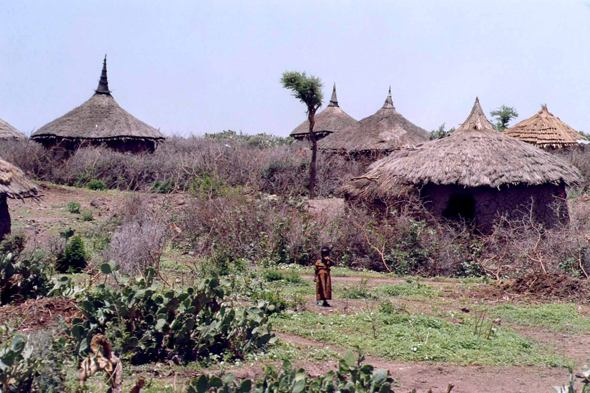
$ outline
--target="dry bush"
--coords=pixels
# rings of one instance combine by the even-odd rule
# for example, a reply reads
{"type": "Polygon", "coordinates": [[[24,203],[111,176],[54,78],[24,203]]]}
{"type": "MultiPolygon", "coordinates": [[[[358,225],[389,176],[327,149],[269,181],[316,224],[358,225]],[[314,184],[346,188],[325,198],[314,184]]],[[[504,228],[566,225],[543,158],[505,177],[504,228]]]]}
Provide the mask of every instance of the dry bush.
{"type": "Polygon", "coordinates": [[[319,249],[317,225],[312,221],[302,205],[290,204],[284,200],[271,198],[257,199],[246,196],[238,196],[233,198],[197,199],[188,204],[178,216],[178,225],[198,256],[213,258],[219,264],[240,260],[261,261],[280,263],[311,263],[315,249],[319,249]]]}
{"type": "Polygon", "coordinates": [[[587,279],[590,272],[590,207],[583,197],[569,203],[570,222],[556,228],[546,229],[528,215],[524,215],[519,219],[510,220],[503,217],[499,218],[494,227],[494,231],[489,236],[482,236],[478,238],[479,243],[478,262],[487,273],[497,278],[507,277],[512,278],[521,276],[533,272],[544,273],[567,273],[587,279]]]}
{"type": "Polygon", "coordinates": [[[590,146],[584,146],[575,148],[554,150],[552,153],[568,161],[573,165],[578,168],[582,176],[582,182],[572,191],[577,194],[583,194],[590,191],[590,146]]]}
{"type": "Polygon", "coordinates": [[[161,257],[167,242],[170,238],[169,227],[170,220],[169,215],[161,206],[153,206],[145,196],[134,196],[124,203],[118,214],[121,219],[121,225],[113,232],[108,249],[103,254],[103,261],[113,261],[119,265],[121,273],[133,275],[143,275],[146,268],[152,267],[159,273],[161,257]]]}
{"type": "MultiPolygon", "coordinates": [[[[219,183],[226,187],[240,187],[272,194],[297,196],[306,194],[308,178],[308,151],[299,145],[274,145],[268,146],[222,139],[212,139],[196,137],[184,138],[172,137],[158,148],[155,153],[138,155],[122,153],[103,148],[90,147],[79,149],[67,159],[58,158],[33,141],[11,142],[0,146],[0,156],[17,165],[37,179],[68,185],[85,186],[93,179],[102,180],[110,189],[150,191],[156,184],[166,184],[165,192],[189,191],[206,183],[219,183]]],[[[337,194],[340,185],[351,177],[361,174],[367,166],[344,158],[320,155],[318,162],[318,195],[323,196],[337,194]]]]}

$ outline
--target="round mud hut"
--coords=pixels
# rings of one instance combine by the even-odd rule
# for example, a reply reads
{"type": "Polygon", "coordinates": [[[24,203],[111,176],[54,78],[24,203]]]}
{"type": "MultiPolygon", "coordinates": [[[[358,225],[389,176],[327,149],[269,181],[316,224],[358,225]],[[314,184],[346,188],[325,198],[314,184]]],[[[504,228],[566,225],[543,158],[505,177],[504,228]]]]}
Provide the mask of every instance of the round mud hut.
{"type": "Polygon", "coordinates": [[[11,233],[11,220],[8,208],[7,198],[21,199],[28,198],[36,198],[39,194],[38,189],[32,182],[28,180],[20,169],[4,160],[0,159],[0,242],[6,235],[11,233]]]}
{"type": "Polygon", "coordinates": [[[547,110],[547,106],[543,105],[541,110],[533,116],[520,122],[512,127],[505,130],[503,134],[531,144],[543,149],[560,149],[575,146],[580,146],[582,141],[587,139],[580,134],[571,127],[547,110]]]}
{"type": "Polygon", "coordinates": [[[317,148],[324,152],[357,156],[381,157],[404,146],[420,144],[429,140],[429,133],[409,121],[397,111],[393,104],[390,87],[389,93],[382,108],[372,115],[360,121],[337,133],[330,135],[319,142],[317,148]]]}
{"type": "Polygon", "coordinates": [[[532,214],[535,220],[550,228],[568,220],[565,186],[580,181],[579,171],[565,161],[547,152],[498,132],[487,119],[477,99],[466,121],[448,137],[428,142],[413,149],[402,150],[372,164],[365,175],[354,179],[343,187],[344,196],[350,200],[359,200],[382,206],[399,197],[409,189],[417,191],[421,199],[436,216],[471,221],[484,233],[492,230],[494,221],[500,215],[515,219],[523,214],[532,214]]]}
{"type": "Polygon", "coordinates": [[[4,141],[25,140],[27,138],[24,134],[8,123],[0,119],[0,142],[4,141]]]}
{"type": "Polygon", "coordinates": [[[56,148],[71,151],[83,146],[91,145],[98,146],[106,146],[119,151],[137,153],[154,151],[159,143],[165,139],[159,131],[136,118],[119,106],[111,94],[108,84],[106,59],[105,55],[102,72],[99,83],[94,95],[86,102],[59,118],[42,127],[30,136],[33,140],[42,144],[48,148],[56,148]]]}
{"type": "MultiPolygon", "coordinates": [[[[334,84],[332,95],[328,106],[321,112],[315,115],[314,135],[316,133],[316,139],[318,140],[325,137],[330,134],[338,132],[358,122],[341,109],[338,102],[336,91],[336,87],[334,84]]],[[[307,119],[291,132],[290,137],[291,137],[297,140],[305,140],[309,135],[309,121],[307,119]]]]}

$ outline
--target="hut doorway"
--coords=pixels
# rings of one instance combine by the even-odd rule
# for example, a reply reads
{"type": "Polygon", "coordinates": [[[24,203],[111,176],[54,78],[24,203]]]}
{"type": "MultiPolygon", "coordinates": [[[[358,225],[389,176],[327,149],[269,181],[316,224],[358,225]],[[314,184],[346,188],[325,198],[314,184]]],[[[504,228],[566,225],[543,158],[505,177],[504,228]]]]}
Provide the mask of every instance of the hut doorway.
{"type": "Polygon", "coordinates": [[[475,200],[472,195],[468,194],[451,194],[448,201],[447,206],[443,212],[443,216],[449,219],[462,220],[472,221],[475,217],[475,200]]]}

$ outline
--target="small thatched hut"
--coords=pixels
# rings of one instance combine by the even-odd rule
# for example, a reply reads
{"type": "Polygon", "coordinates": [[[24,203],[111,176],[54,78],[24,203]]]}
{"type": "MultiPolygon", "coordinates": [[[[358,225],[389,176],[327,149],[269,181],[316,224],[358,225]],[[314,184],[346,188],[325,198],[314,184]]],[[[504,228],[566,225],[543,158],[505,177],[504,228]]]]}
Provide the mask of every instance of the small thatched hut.
{"type": "MultiPolygon", "coordinates": [[[[334,85],[332,95],[329,103],[325,110],[315,115],[314,135],[316,135],[316,139],[318,140],[330,134],[338,132],[358,122],[340,108],[337,97],[335,83],[334,85]]],[[[291,132],[290,136],[298,140],[303,140],[307,138],[309,134],[309,121],[307,119],[291,132]]]]}
{"type": "Polygon", "coordinates": [[[14,127],[8,123],[0,119],[0,141],[15,140],[22,140],[26,139],[26,136],[14,127]]]}
{"type": "Polygon", "coordinates": [[[57,147],[67,150],[72,150],[85,145],[104,145],[117,150],[135,152],[154,151],[158,143],[164,140],[164,136],[156,129],[139,120],[119,106],[111,94],[108,86],[106,60],[105,56],[102,72],[99,83],[94,95],[87,101],[80,106],[37,130],[31,137],[34,141],[41,143],[47,148],[57,147]]]}
{"type": "Polygon", "coordinates": [[[385,155],[406,145],[414,145],[422,143],[429,139],[429,133],[423,129],[415,125],[402,116],[393,105],[390,88],[389,93],[382,108],[372,115],[358,122],[339,132],[322,139],[318,144],[318,149],[328,153],[356,155],[380,156],[385,155]]]}
{"type": "Polygon", "coordinates": [[[26,198],[35,198],[38,194],[38,190],[36,186],[26,178],[22,170],[5,161],[0,158],[0,242],[5,235],[11,233],[11,220],[8,209],[7,198],[23,199],[26,198]]]}
{"type": "Polygon", "coordinates": [[[544,149],[558,149],[573,146],[579,146],[581,141],[585,141],[585,138],[571,127],[548,111],[547,106],[543,105],[541,110],[536,114],[505,130],[504,134],[544,149]]]}
{"type": "Polygon", "coordinates": [[[354,179],[342,188],[348,199],[359,199],[379,204],[395,198],[408,187],[418,190],[421,198],[435,215],[451,218],[461,218],[474,221],[482,231],[489,231],[498,215],[516,217],[521,213],[530,212],[531,206],[534,218],[549,227],[568,219],[565,186],[580,180],[579,171],[563,160],[547,152],[498,132],[487,119],[477,99],[466,121],[448,137],[428,142],[413,149],[402,150],[372,164],[364,176],[354,179]]]}

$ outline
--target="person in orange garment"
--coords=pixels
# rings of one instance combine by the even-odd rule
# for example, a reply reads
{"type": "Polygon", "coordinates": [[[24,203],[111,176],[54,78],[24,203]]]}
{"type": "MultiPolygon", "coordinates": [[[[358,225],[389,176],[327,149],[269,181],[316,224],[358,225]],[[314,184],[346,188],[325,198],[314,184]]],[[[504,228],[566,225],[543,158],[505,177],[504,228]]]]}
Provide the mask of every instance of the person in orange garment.
{"type": "Polygon", "coordinates": [[[321,250],[321,259],[315,263],[316,298],[316,303],[318,306],[331,307],[326,300],[332,300],[332,294],[330,270],[334,263],[330,258],[330,248],[324,246],[321,250]]]}

